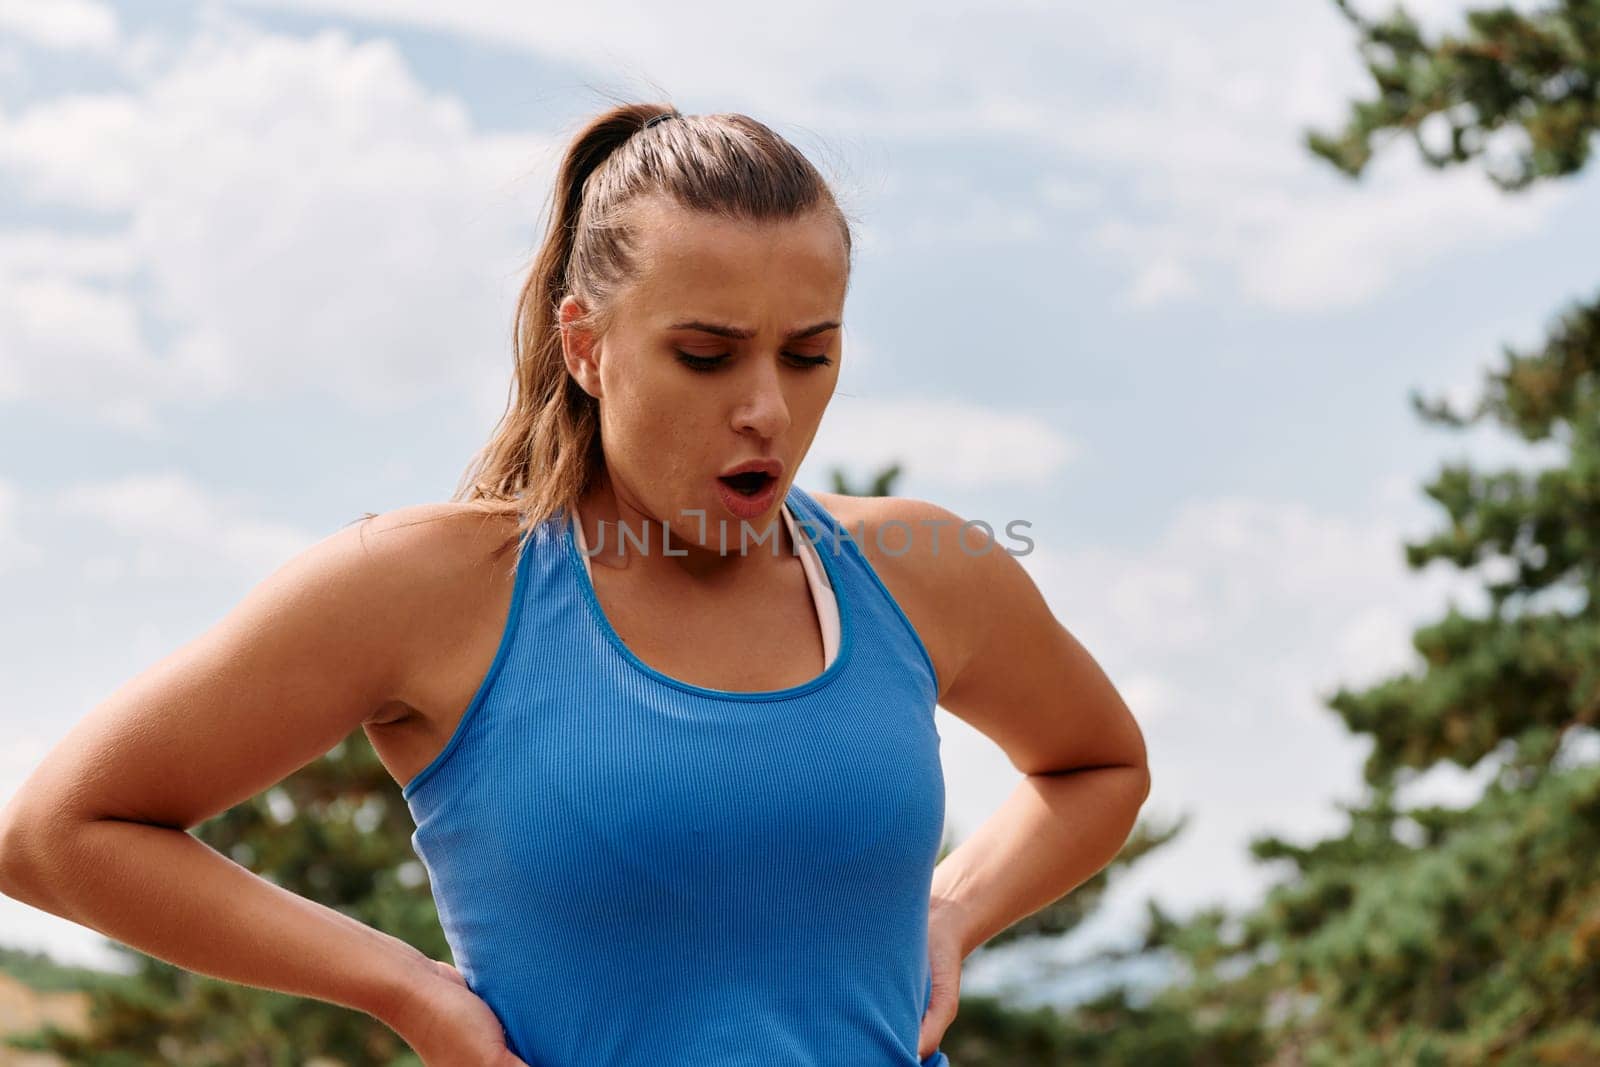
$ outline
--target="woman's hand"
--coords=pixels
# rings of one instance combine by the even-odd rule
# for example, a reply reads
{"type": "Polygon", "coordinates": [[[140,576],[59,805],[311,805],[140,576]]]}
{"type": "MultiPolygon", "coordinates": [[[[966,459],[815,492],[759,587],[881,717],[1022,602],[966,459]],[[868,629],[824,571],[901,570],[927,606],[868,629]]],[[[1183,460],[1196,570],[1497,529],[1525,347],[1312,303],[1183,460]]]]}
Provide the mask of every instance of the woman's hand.
{"type": "Polygon", "coordinates": [[[931,992],[927,1010],[923,1017],[918,1042],[918,1057],[923,1060],[937,1049],[946,1030],[957,1014],[963,959],[963,928],[961,914],[956,905],[935,903],[929,909],[928,955],[931,975],[931,992]]]}
{"type": "Polygon", "coordinates": [[[469,988],[464,978],[453,965],[430,959],[436,977],[424,980],[424,986],[418,989],[405,1018],[395,1028],[428,1067],[529,1067],[524,1061],[509,1051],[502,1024],[488,1004],[469,988]]]}

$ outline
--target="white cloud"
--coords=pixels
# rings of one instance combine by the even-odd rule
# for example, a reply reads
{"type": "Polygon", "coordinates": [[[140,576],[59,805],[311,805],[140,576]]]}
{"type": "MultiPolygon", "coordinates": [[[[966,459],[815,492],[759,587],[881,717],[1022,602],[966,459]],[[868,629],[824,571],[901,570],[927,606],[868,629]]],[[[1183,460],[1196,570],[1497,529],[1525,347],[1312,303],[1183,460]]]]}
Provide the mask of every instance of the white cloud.
{"type": "Polygon", "coordinates": [[[1139,263],[1154,256],[1222,267],[1232,273],[1243,296],[1258,304],[1283,310],[1318,311],[1351,306],[1370,300],[1446,254],[1462,254],[1537,231],[1568,191],[1544,187],[1514,198],[1499,193],[1476,171],[1435,172],[1407,155],[1383,157],[1359,188],[1327,175],[1306,183],[1262,184],[1245,200],[1186,182],[1172,185],[1163,196],[1173,210],[1172,217],[1145,223],[1120,221],[1104,226],[1097,236],[1102,243],[1139,263]]]}
{"type": "Polygon", "coordinates": [[[0,401],[38,395],[57,397],[70,403],[77,398],[106,421],[134,428],[149,428],[152,417],[146,398],[162,370],[142,340],[134,299],[61,272],[37,277],[0,277],[0,346],[7,354],[0,357],[0,401]]]}
{"type": "Polygon", "coordinates": [[[329,392],[370,411],[473,384],[484,364],[507,365],[507,322],[526,248],[517,239],[538,214],[547,158],[539,138],[476,132],[459,102],[423,90],[389,41],[358,43],[336,30],[303,40],[272,35],[224,18],[187,42],[180,54],[136,90],[49,99],[0,122],[0,163],[35,201],[127,219],[91,238],[31,230],[16,235],[25,247],[6,254],[0,339],[11,354],[0,365],[0,385],[10,394],[93,407],[149,424],[162,405],[210,399],[245,389],[329,392]],[[154,351],[154,323],[167,326],[175,340],[154,351]]]}
{"type": "Polygon", "coordinates": [[[43,228],[10,230],[0,248],[0,272],[8,276],[21,276],[62,271],[87,279],[108,280],[125,280],[137,265],[127,244],[113,237],[62,232],[43,228]]]}
{"type": "Polygon", "coordinates": [[[966,245],[1023,244],[1043,241],[1047,236],[1044,220],[1034,208],[1004,202],[987,192],[976,192],[963,199],[952,211],[926,215],[911,222],[900,235],[908,247],[956,244],[966,245]]]}
{"type": "MultiPolygon", "coordinates": [[[[1028,197],[995,199],[978,186],[883,240],[910,244],[1043,241],[1057,238],[1052,210],[1112,186],[1117,199],[1102,203],[1089,243],[1127,274],[1124,303],[1142,307],[1204,297],[1208,285],[1226,285],[1268,308],[1314,312],[1368,301],[1405,273],[1462,250],[1487,247],[1540,225],[1563,191],[1546,189],[1510,202],[1470,168],[1448,176],[1426,170],[1401,144],[1356,188],[1304,149],[1305,126],[1336,127],[1353,99],[1371,95],[1351,31],[1331,6],[1314,10],[1240,0],[1198,6],[1169,0],[1112,12],[1092,4],[917,7],[917,34],[905,34],[906,4],[850,9],[847,36],[834,32],[846,11],[831,3],[777,12],[760,29],[741,19],[716,27],[722,4],[675,6],[672,18],[620,3],[529,15],[521,5],[487,0],[444,7],[415,0],[274,0],[274,6],[395,23],[411,22],[623,74],[622,89],[653,96],[652,85],[766,115],[863,146],[939,140],[970,169],[975,136],[983,153],[1009,138],[1063,176],[1028,197]],[[712,64],[704,61],[706,36],[731,38],[712,64]]],[[[1431,29],[1459,29],[1465,0],[1432,0],[1410,8],[1431,29]]],[[[869,169],[892,176],[907,168],[888,147],[869,169]]],[[[868,197],[892,195],[892,182],[868,197]]]]}
{"type": "Polygon", "coordinates": [[[1043,177],[1038,183],[1038,191],[1041,201],[1058,209],[1075,209],[1100,203],[1104,196],[1104,191],[1096,184],[1064,175],[1043,177]]]}
{"type": "Polygon", "coordinates": [[[1094,11],[1071,11],[1027,5],[853,5],[837,0],[764,9],[760,19],[751,19],[747,8],[722,2],[687,2],[666,9],[617,0],[533,11],[511,0],[469,0],[444,6],[423,0],[256,0],[255,6],[358,18],[382,24],[410,24],[593,67],[607,73],[606,88],[655,99],[659,89],[676,99],[700,96],[716,102],[714,110],[754,109],[775,115],[784,128],[850,128],[852,118],[875,130],[905,123],[937,122],[970,98],[969,88],[999,77],[1011,81],[1093,54],[1115,27],[1097,25],[1094,11]],[[1029,34],[1045,45],[1022,57],[1016,41],[1029,34]],[[957,47],[964,61],[951,65],[952,46],[957,47]],[[915,18],[916,32],[907,32],[908,18],[915,18]]]}
{"type": "MultiPolygon", "coordinates": [[[[393,44],[328,30],[306,40],[271,34],[208,8],[200,32],[177,48],[143,35],[126,67],[135,90],[53,98],[0,120],[0,164],[33,200],[127,220],[93,235],[12,231],[0,274],[0,396],[82,407],[129,429],[158,432],[162,408],[249,390],[330,392],[370,411],[455,390],[497,411],[508,361],[504,322],[530,248],[514,239],[536,215],[556,146],[552,139],[479,133],[458,102],[422,88],[393,44]]],[[[1086,245],[1126,270],[1125,302],[1136,308],[1201,297],[1219,275],[1256,303],[1289,310],[1320,310],[1370,299],[1396,279],[1449,253],[1526,233],[1542,223],[1558,192],[1504,199],[1472,171],[1439,176],[1406,159],[1388,161],[1359,189],[1327,174],[1298,144],[1301,123],[1334,115],[1359,84],[1352,48],[1285,11],[1235,4],[1214,10],[1174,4],[1113,17],[1020,4],[994,11],[942,11],[908,42],[893,9],[856,14],[845,42],[813,11],[768,29],[774,49],[725,49],[711,66],[681,47],[705,32],[699,21],[630,8],[601,41],[593,35],[594,11],[529,15],[521,5],[304,1],[280,6],[435,27],[620,71],[726,101],[730,74],[751,67],[749,108],[878,146],[914,137],[1012,136],[1054,163],[1029,196],[998,198],[963,172],[934,177],[928,213],[897,229],[863,225],[863,244],[884,255],[899,246],[1060,241],[1086,204],[1096,209],[1086,245]],[[955,47],[970,59],[957,69],[935,60],[955,47]],[[1132,80],[1137,92],[1106,94],[1108,78],[1132,80]]],[[[907,167],[885,154],[873,196],[904,196],[907,167]]]]}
{"type": "Polygon", "coordinates": [[[927,174],[892,168],[884,172],[877,194],[884,201],[897,201],[903,209],[914,212],[910,219],[874,233],[873,257],[891,257],[937,246],[957,245],[974,246],[1029,244],[1045,240],[1050,232],[1049,206],[1072,206],[1075,196],[1081,204],[1089,195],[1086,187],[1069,186],[1060,179],[1039,190],[1037,203],[1004,197],[983,187],[978,180],[969,175],[937,171],[927,174]]]}
{"type": "Polygon", "coordinates": [[[13,33],[39,47],[58,49],[78,49],[101,51],[109,49],[117,40],[117,19],[114,11],[105,5],[89,0],[0,0],[0,31],[13,33]]]}
{"type": "Polygon", "coordinates": [[[1146,90],[1135,99],[1090,109],[1077,121],[1061,124],[1054,137],[1071,156],[1116,168],[1129,176],[1132,208],[1107,216],[1092,234],[1099,246],[1132,265],[1129,303],[1141,305],[1201,295],[1198,284],[1162,284],[1163,277],[1199,278],[1208,267],[1255,304],[1290,311],[1317,311],[1350,306],[1372,299],[1405,275],[1449,255],[1486,247],[1534,231],[1569,192],[1551,187],[1508,198],[1472,167],[1441,173],[1422,164],[1407,144],[1380,153],[1361,183],[1351,183],[1303,147],[1304,128],[1337,129],[1351,100],[1369,96],[1351,39],[1338,19],[1320,25],[1290,7],[1229,12],[1190,5],[1180,12],[1129,14],[1126,52],[1118,52],[1127,74],[1146,90]],[[1208,24],[1231,20],[1228,33],[1205,32],[1208,24]]]}
{"type": "Polygon", "coordinates": [[[1165,717],[1182,711],[1181,689],[1171,680],[1154,674],[1128,676],[1118,684],[1118,691],[1130,708],[1135,710],[1135,715],[1141,724],[1153,723],[1165,717]]]}
{"type": "Polygon", "coordinates": [[[906,475],[922,483],[953,487],[976,487],[1007,483],[1033,484],[1053,478],[1077,453],[1079,446],[1045,420],[1027,413],[938,399],[881,400],[835,395],[806,461],[813,472],[837,465],[851,472],[902,462],[906,475]]]}
{"type": "Polygon", "coordinates": [[[22,48],[16,41],[0,39],[0,89],[7,98],[22,94],[28,83],[29,75],[22,48]]]}
{"type": "Polygon", "coordinates": [[[0,574],[28,566],[38,561],[42,554],[40,548],[28,540],[22,533],[18,522],[20,493],[15,486],[0,479],[0,574]]]}
{"type": "Polygon", "coordinates": [[[140,578],[187,577],[203,572],[264,576],[316,540],[314,535],[288,524],[254,518],[248,513],[253,502],[212,493],[184,473],[171,472],[128,476],[100,483],[80,483],[56,491],[52,502],[61,514],[97,520],[127,546],[132,556],[100,555],[85,561],[85,577],[106,581],[130,576],[140,578]]]}
{"type": "Polygon", "coordinates": [[[1193,295],[1199,291],[1199,285],[1190,268],[1170,252],[1158,252],[1139,265],[1126,297],[1126,303],[1136,307],[1153,306],[1177,298],[1193,295]]]}
{"type": "Polygon", "coordinates": [[[119,237],[59,232],[37,227],[5,231],[0,238],[0,400],[37,396],[76,398],[105,419],[133,428],[148,427],[152,419],[147,400],[162,368],[143,340],[135,297],[125,289],[136,265],[130,244],[119,237]]]}

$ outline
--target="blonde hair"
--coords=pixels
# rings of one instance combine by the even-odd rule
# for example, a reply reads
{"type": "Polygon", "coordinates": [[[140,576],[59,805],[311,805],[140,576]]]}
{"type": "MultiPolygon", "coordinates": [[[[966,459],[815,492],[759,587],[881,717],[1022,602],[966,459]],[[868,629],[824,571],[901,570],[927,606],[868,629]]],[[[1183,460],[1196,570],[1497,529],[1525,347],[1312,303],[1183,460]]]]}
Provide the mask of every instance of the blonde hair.
{"type": "Polygon", "coordinates": [[[821,209],[836,219],[843,237],[848,269],[852,254],[851,225],[824,178],[801,152],[766,125],[739,113],[684,116],[668,104],[621,104],[591,119],[568,145],[548,202],[548,228],[516,302],[512,334],[516,365],[505,412],[465,472],[452,501],[477,502],[487,511],[519,513],[518,533],[522,537],[554,514],[571,511],[603,466],[597,403],[570,375],[565,365],[558,309],[566,294],[577,295],[589,310],[581,324],[602,334],[611,319],[613,294],[632,271],[630,205],[640,196],[663,194],[686,208],[749,221],[783,220],[821,209]]]}

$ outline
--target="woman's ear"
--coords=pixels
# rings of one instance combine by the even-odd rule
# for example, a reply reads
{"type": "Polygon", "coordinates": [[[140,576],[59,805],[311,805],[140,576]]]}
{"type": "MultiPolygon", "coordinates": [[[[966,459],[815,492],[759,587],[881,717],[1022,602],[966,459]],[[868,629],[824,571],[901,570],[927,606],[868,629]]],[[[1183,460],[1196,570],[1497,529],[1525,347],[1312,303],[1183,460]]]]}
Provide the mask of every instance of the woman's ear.
{"type": "Polygon", "coordinates": [[[579,299],[569,294],[562,299],[558,309],[558,321],[560,328],[564,362],[570,374],[587,393],[596,399],[601,399],[602,391],[598,364],[598,343],[593,331],[581,324],[581,318],[588,311],[579,299]]]}

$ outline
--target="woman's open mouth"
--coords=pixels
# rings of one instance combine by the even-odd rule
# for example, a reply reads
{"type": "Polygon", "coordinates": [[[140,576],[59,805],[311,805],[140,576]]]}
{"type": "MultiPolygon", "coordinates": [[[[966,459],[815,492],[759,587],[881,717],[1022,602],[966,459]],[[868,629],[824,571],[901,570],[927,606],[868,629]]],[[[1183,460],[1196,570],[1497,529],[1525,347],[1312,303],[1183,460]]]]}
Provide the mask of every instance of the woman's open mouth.
{"type": "Polygon", "coordinates": [[[774,460],[743,465],[747,468],[734,473],[720,476],[716,479],[717,489],[724,505],[730,513],[742,520],[755,519],[768,512],[776,500],[780,483],[781,463],[774,460]]]}
{"type": "Polygon", "coordinates": [[[759,492],[770,482],[774,480],[769,473],[758,471],[752,471],[718,479],[743,496],[752,496],[759,492]]]}

